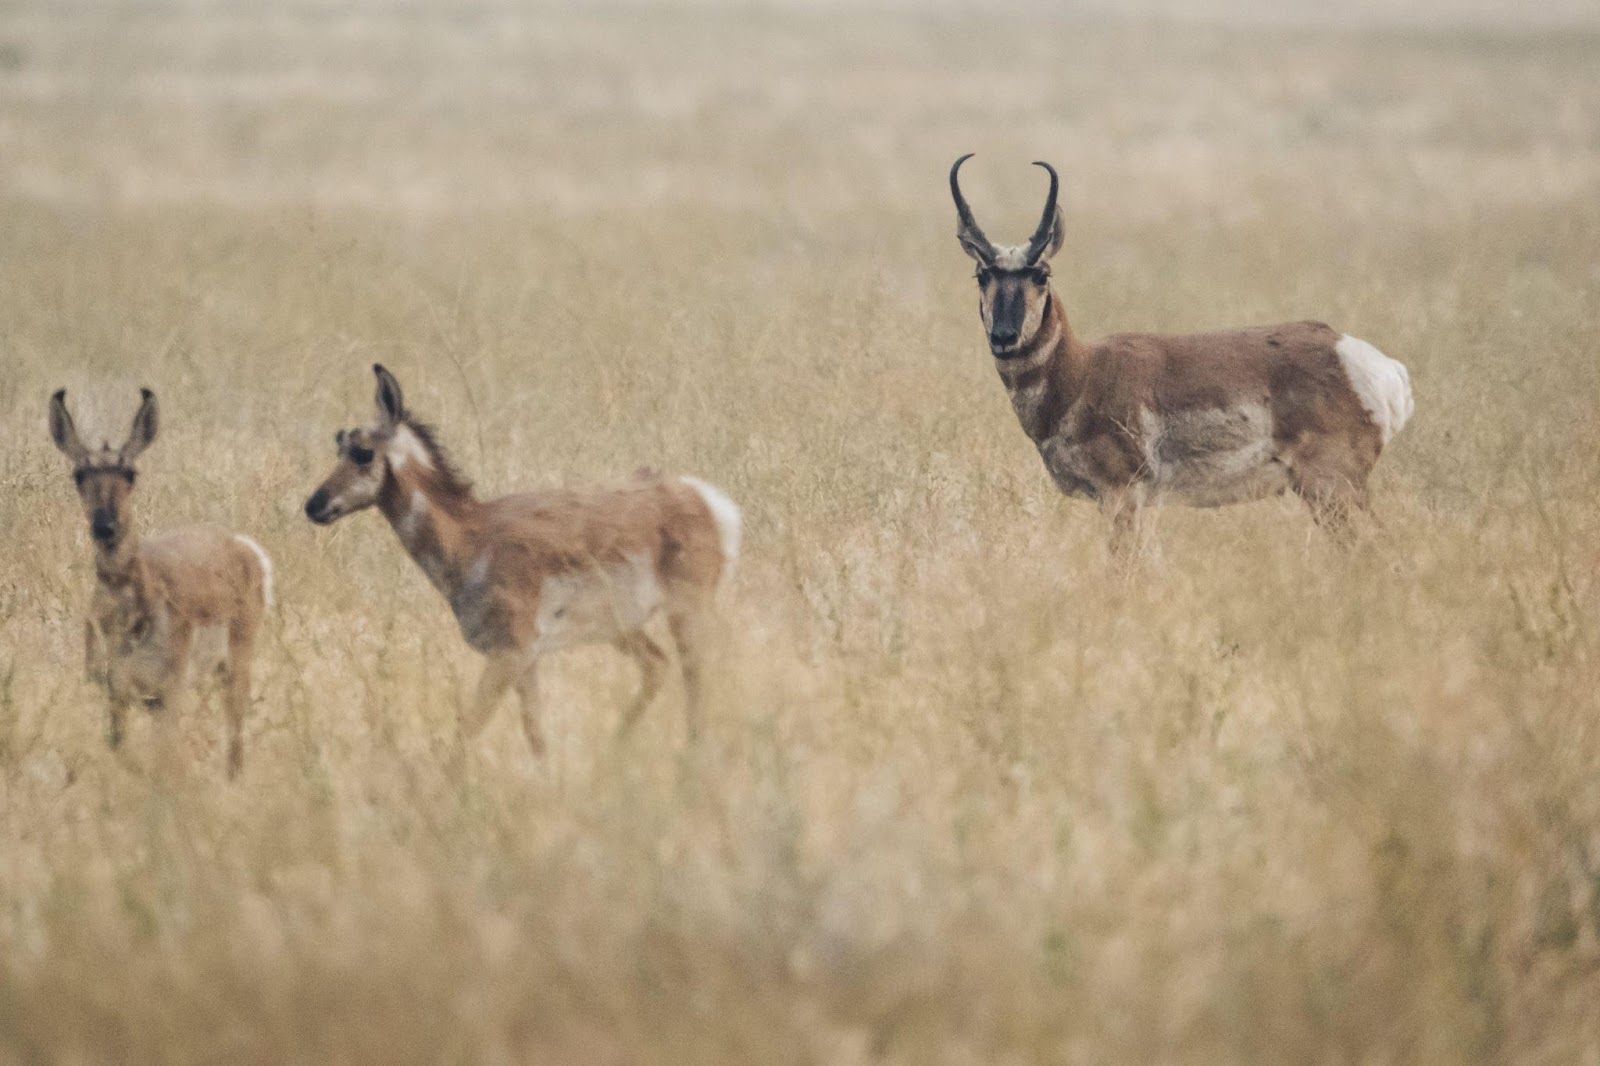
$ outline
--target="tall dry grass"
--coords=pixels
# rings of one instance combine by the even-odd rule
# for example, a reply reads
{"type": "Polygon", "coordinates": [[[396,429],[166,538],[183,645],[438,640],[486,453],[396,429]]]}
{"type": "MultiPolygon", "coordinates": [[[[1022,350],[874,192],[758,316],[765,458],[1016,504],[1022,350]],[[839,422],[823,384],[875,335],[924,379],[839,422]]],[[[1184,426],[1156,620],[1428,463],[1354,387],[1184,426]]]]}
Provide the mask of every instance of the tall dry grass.
{"type": "Polygon", "coordinates": [[[25,6],[0,9],[0,1008],[0,1060],[22,1062],[1600,1062],[1600,432],[1600,124],[1600,38],[1583,33],[1287,28],[879,12],[25,6]],[[970,149],[970,196],[995,236],[1026,233],[1043,195],[1034,157],[1062,167],[1069,239],[1055,275],[1079,330],[1186,329],[1314,316],[1370,339],[1411,366],[1420,412],[1380,464],[1375,492],[1386,529],[1360,552],[1338,554],[1291,502],[1161,518],[1162,555],[1128,579],[1109,570],[1100,517],[1056,496],[993,378],[943,181],[950,159],[970,149]],[[550,760],[535,766],[504,709],[460,774],[446,769],[456,706],[477,668],[436,597],[373,515],[318,531],[297,510],[331,459],[331,433],[368,416],[373,360],[390,364],[487,492],[610,479],[645,463],[707,476],[745,504],[748,545],[705,743],[686,748],[675,689],[620,749],[609,734],[636,679],[609,651],[574,652],[546,675],[550,760]],[[165,416],[135,497],[145,528],[210,519],[252,532],[277,559],[280,603],[264,642],[244,776],[224,784],[217,709],[189,721],[190,774],[150,781],[105,752],[101,700],[80,678],[79,620],[93,577],[83,519],[43,423],[48,391],[67,385],[87,435],[123,433],[139,383],[159,391],[165,416]]]}

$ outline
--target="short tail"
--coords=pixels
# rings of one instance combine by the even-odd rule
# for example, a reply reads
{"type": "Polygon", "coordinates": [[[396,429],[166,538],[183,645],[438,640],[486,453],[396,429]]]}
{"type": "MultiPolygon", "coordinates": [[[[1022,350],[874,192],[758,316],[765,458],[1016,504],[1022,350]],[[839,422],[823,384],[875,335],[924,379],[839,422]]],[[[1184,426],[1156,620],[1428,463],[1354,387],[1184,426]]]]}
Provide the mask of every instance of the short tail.
{"type": "Polygon", "coordinates": [[[725,493],[706,482],[690,476],[681,476],[680,481],[700,496],[710,513],[717,531],[722,555],[722,565],[718,581],[719,589],[727,586],[733,577],[742,544],[742,517],[740,509],[725,493]]]}
{"type": "Polygon", "coordinates": [[[273,580],[274,572],[272,561],[263,548],[253,539],[242,534],[235,534],[234,539],[253,553],[257,560],[261,571],[263,603],[266,608],[271,608],[274,604],[273,580]]]}

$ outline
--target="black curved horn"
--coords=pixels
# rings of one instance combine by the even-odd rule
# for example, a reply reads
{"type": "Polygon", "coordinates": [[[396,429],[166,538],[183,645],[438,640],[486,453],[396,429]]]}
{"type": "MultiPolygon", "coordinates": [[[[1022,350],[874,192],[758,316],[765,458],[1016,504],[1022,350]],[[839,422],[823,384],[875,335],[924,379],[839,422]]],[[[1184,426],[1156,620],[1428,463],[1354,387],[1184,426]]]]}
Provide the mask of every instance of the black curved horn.
{"type": "Polygon", "coordinates": [[[1033,165],[1042,167],[1049,173],[1050,179],[1049,193],[1039,225],[1029,244],[1026,257],[1029,264],[1035,263],[1051,241],[1056,214],[1059,183],[1057,172],[1048,162],[1035,161],[1033,165]]]}
{"type": "Polygon", "coordinates": [[[959,226],[958,235],[962,242],[985,259],[992,262],[994,255],[994,248],[975,220],[968,204],[959,187],[958,172],[964,162],[971,158],[976,153],[967,153],[956,160],[949,171],[949,184],[958,214],[959,226]]]}

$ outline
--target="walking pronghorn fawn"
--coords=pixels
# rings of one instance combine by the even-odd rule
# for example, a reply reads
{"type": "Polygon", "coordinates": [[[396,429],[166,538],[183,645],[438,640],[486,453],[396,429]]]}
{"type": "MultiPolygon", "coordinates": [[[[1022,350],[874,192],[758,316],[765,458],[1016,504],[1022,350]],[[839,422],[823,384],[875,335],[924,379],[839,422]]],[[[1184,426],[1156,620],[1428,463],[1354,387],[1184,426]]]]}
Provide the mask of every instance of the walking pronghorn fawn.
{"type": "Polygon", "coordinates": [[[997,368],[1019,419],[1062,493],[1096,500],[1113,521],[1113,549],[1127,549],[1135,540],[1145,504],[1163,499],[1203,508],[1250,501],[1292,490],[1306,501],[1318,523],[1345,537],[1353,512],[1369,510],[1367,479],[1382,450],[1413,413],[1407,368],[1364,341],[1311,321],[1199,334],[1120,333],[1089,343],[1077,338],[1050,286],[1050,263],[1063,239],[1056,171],[1041,161],[1051,180],[1039,227],[1025,246],[994,246],[979,228],[958,184],[958,171],[970,154],[958,158],[948,174],[962,248],[976,261],[981,313],[997,368]]]}
{"type": "Polygon", "coordinates": [[[662,611],[677,645],[686,694],[689,736],[696,735],[706,626],[716,593],[731,575],[741,543],[741,512],[725,494],[698,479],[649,477],[615,489],[518,494],[481,502],[438,442],[432,429],[407,412],[398,380],[377,364],[376,424],[337,433],[337,465],[306,503],[306,515],[322,525],[369,507],[378,506],[405,548],[449,604],[468,645],[488,658],[474,698],[459,722],[462,741],[476,737],[509,687],[519,697],[523,730],[536,757],[545,746],[538,716],[537,664],[545,653],[581,643],[608,642],[635,659],[642,670],[642,687],[620,721],[619,736],[627,732],[656,695],[663,679],[668,655],[645,631],[646,622],[662,611]]]}
{"type": "Polygon", "coordinates": [[[106,443],[93,451],[83,444],[66,406],[64,388],[52,396],[49,423],[52,440],[73,463],[73,475],[95,545],[97,581],[86,623],[86,669],[90,681],[105,686],[109,696],[108,742],[113,751],[121,746],[128,706],[139,703],[158,713],[166,748],[182,692],[202,674],[214,670],[223,682],[227,727],[227,773],[236,777],[243,760],[243,720],[250,701],[250,672],[257,632],[271,597],[272,565],[264,550],[253,539],[212,526],[185,527],[157,537],[139,537],[133,529],[130,501],[136,478],[134,462],[156,437],[159,416],[155,395],[145,389],[127,441],[117,450],[106,443]]]}

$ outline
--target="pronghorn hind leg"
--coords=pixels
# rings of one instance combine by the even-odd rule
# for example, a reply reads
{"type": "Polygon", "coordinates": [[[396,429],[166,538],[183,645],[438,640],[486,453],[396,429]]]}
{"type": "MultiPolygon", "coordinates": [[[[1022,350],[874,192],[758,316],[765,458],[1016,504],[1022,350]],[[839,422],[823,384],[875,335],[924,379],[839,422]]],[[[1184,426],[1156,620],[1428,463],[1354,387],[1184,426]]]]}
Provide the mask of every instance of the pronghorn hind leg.
{"type": "Polygon", "coordinates": [[[630,733],[644,711],[653,702],[663,682],[667,660],[666,651],[642,630],[619,636],[614,643],[619,650],[631,656],[638,662],[641,672],[640,690],[622,715],[617,732],[617,739],[621,740],[630,733]]]}
{"type": "Polygon", "coordinates": [[[705,644],[706,607],[698,603],[669,613],[669,626],[678,649],[680,666],[684,683],[686,726],[688,738],[692,741],[698,737],[703,700],[703,670],[706,651],[705,644]]]}
{"type": "Polygon", "coordinates": [[[546,747],[539,716],[539,700],[537,666],[537,658],[528,661],[525,667],[515,676],[514,685],[518,697],[521,723],[525,735],[535,759],[544,757],[546,747]]]}
{"type": "Polygon", "coordinates": [[[1337,472],[1305,471],[1296,470],[1292,482],[1295,491],[1307,504],[1316,523],[1327,532],[1336,543],[1346,547],[1356,539],[1358,516],[1371,516],[1370,497],[1364,478],[1358,481],[1337,472]]]}
{"type": "Polygon", "coordinates": [[[254,637],[253,629],[241,626],[230,627],[228,654],[222,669],[225,688],[223,696],[228,736],[227,761],[227,775],[230,780],[236,778],[242,767],[244,752],[243,735],[244,721],[250,702],[251,671],[254,637]]]}

